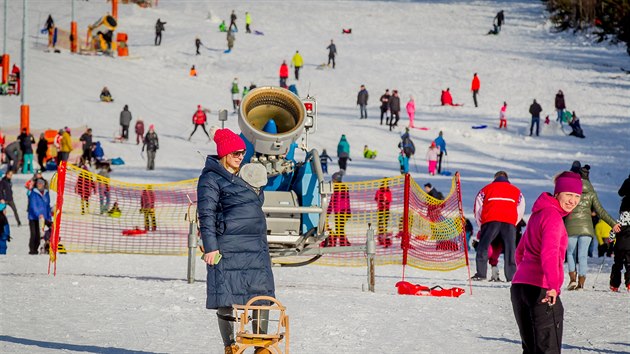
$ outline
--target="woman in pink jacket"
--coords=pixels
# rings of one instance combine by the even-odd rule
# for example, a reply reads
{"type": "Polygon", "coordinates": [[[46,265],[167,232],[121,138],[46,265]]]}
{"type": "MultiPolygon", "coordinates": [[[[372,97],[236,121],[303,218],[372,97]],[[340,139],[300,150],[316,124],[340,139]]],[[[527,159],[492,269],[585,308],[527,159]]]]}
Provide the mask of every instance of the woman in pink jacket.
{"type": "Polygon", "coordinates": [[[507,129],[507,117],[506,112],[507,108],[507,104],[508,103],[504,102],[502,107],[500,110],[500,124],[499,129],[503,128],[507,129]]]}
{"type": "Polygon", "coordinates": [[[512,280],[511,299],[514,313],[522,341],[523,353],[560,353],[562,341],[563,321],[564,310],[559,297],[564,278],[563,266],[568,242],[568,237],[563,220],[579,203],[582,192],[582,182],[579,174],[572,172],[563,172],[555,178],[554,194],[542,193],[534,203],[526,231],[517,248],[515,256],[517,270],[512,280]]]}
{"type": "Polygon", "coordinates": [[[415,107],[415,102],[413,96],[410,96],[410,99],[407,104],[406,107],[409,119],[409,126],[410,128],[414,128],[415,107]]]}

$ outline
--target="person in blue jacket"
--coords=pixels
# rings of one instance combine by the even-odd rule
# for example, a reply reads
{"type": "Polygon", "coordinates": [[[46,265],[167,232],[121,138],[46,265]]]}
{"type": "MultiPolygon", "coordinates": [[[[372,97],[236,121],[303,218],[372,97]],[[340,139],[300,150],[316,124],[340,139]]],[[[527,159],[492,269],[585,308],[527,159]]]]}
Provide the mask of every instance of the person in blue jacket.
{"type": "Polygon", "coordinates": [[[7,250],[7,242],[10,242],[11,239],[10,234],[10,229],[8,221],[6,217],[5,211],[7,206],[4,201],[0,201],[0,255],[6,254],[7,250]]]}
{"type": "Polygon", "coordinates": [[[447,155],[446,144],[445,140],[443,138],[443,133],[444,132],[440,131],[438,137],[434,140],[439,149],[438,161],[438,165],[437,170],[438,174],[441,174],[442,161],[443,155],[447,155]]]}
{"type": "Polygon", "coordinates": [[[28,215],[30,231],[29,254],[34,255],[38,254],[39,245],[40,245],[41,232],[44,222],[51,222],[51,216],[50,197],[47,189],[46,188],[46,181],[42,178],[38,178],[35,182],[35,187],[28,196],[28,215]]]}
{"type": "MultiPolygon", "coordinates": [[[[250,185],[237,175],[246,151],[246,145],[240,137],[228,129],[218,129],[213,137],[217,147],[217,155],[207,157],[205,166],[198,181],[197,197],[200,232],[204,250],[203,260],[207,263],[207,294],[206,309],[217,309],[218,324],[226,353],[235,353],[238,349],[235,343],[232,318],[232,305],[246,303],[255,296],[275,296],[275,287],[266,235],[267,231],[265,215],[262,209],[265,194],[250,185]]],[[[263,318],[269,314],[261,313],[260,325],[262,333],[266,333],[267,321],[263,318]]]]}

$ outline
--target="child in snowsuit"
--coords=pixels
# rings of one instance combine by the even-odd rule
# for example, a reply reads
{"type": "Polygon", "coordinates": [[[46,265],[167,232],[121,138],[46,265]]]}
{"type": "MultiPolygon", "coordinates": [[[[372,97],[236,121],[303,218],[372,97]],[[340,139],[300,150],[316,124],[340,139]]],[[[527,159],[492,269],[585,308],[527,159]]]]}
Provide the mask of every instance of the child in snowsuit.
{"type": "Polygon", "coordinates": [[[333,161],[331,157],[327,154],[326,149],[323,149],[322,153],[320,156],[320,163],[322,168],[322,172],[326,174],[328,174],[328,165],[327,167],[328,160],[333,161]]]}
{"type": "Polygon", "coordinates": [[[439,153],[439,149],[436,145],[435,141],[433,141],[427,152],[426,156],[428,163],[428,171],[430,175],[435,175],[436,171],[438,157],[439,153]]]}
{"type": "Polygon", "coordinates": [[[232,82],[231,93],[232,95],[233,107],[235,113],[240,106],[240,91],[238,81],[238,79],[234,77],[234,81],[232,82]]]}
{"type": "Polygon", "coordinates": [[[615,292],[618,291],[621,284],[621,271],[625,266],[625,286],[628,291],[630,291],[630,211],[623,211],[621,214],[618,222],[621,224],[621,229],[619,233],[615,234],[611,232],[610,239],[615,239],[614,252],[614,263],[612,267],[610,278],[610,289],[615,292]]]}
{"type": "Polygon", "coordinates": [[[503,128],[507,129],[507,118],[506,114],[507,104],[505,101],[500,111],[500,124],[499,129],[503,128]]]}
{"type": "Polygon", "coordinates": [[[398,160],[400,165],[400,170],[401,174],[407,174],[409,171],[409,159],[405,154],[403,150],[401,150],[399,154],[398,160]]]}
{"type": "Polygon", "coordinates": [[[379,245],[383,246],[387,248],[392,245],[391,234],[388,235],[388,223],[390,216],[390,207],[392,200],[392,193],[385,180],[380,186],[375,195],[375,200],[377,204],[378,216],[378,221],[377,236],[379,245]]]}
{"type": "Polygon", "coordinates": [[[375,159],[377,155],[377,151],[375,150],[371,150],[367,147],[369,146],[365,144],[363,154],[364,158],[369,159],[375,159]]]}

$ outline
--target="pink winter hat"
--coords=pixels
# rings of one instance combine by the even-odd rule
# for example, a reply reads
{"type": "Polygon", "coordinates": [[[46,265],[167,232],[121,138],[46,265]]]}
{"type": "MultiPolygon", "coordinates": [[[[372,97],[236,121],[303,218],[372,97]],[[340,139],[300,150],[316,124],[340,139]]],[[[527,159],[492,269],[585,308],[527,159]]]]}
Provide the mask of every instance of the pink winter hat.
{"type": "Polygon", "coordinates": [[[581,176],[577,173],[566,171],[563,172],[555,178],[555,184],[554,195],[561,192],[568,192],[577,194],[582,195],[582,183],[581,176]]]}
{"type": "Polygon", "coordinates": [[[217,146],[217,154],[219,159],[233,152],[246,149],[245,143],[240,137],[230,130],[226,128],[227,129],[219,129],[215,132],[214,136],[214,140],[217,146]]]}

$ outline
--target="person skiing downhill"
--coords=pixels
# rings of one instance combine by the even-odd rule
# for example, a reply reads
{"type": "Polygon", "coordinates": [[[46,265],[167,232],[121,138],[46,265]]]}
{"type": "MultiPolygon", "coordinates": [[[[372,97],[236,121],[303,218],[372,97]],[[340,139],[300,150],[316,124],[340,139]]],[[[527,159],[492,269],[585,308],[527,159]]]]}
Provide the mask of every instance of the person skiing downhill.
{"type": "Polygon", "coordinates": [[[194,129],[188,138],[189,142],[199,126],[200,126],[208,138],[209,139],[211,138],[210,137],[205,127],[205,126],[207,119],[206,114],[202,108],[201,105],[198,105],[197,110],[193,115],[192,118],[192,122],[194,125],[194,129]]]}

